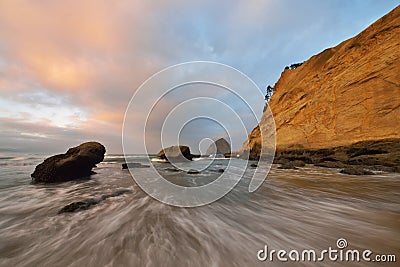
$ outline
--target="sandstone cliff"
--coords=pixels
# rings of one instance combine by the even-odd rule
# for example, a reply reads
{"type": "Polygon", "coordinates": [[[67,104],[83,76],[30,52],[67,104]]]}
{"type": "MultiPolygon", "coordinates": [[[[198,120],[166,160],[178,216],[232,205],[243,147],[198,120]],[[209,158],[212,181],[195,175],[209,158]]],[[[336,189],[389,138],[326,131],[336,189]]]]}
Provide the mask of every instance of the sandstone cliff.
{"type": "MultiPolygon", "coordinates": [[[[299,148],[314,149],[347,145],[360,141],[377,140],[388,138],[400,138],[399,116],[400,108],[400,6],[378,20],[358,35],[312,57],[296,69],[285,70],[275,85],[275,91],[269,103],[276,125],[276,145],[278,149],[290,149],[299,148]]],[[[257,126],[244,145],[244,149],[253,149],[260,146],[260,130],[257,126]]]]}

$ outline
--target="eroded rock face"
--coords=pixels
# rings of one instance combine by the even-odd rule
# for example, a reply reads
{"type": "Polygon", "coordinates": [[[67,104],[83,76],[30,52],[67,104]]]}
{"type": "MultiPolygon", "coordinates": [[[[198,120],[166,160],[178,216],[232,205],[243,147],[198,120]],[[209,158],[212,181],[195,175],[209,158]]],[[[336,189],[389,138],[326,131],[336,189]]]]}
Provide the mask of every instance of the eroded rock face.
{"type": "Polygon", "coordinates": [[[45,182],[43,183],[59,182],[77,179],[88,176],[92,173],[92,168],[99,162],[103,161],[105,152],[106,151],[104,146],[97,142],[87,142],[75,147],[71,148],[64,154],[55,155],[44,160],[45,161],[37,166],[31,176],[34,182],[45,182]]]}
{"type": "Polygon", "coordinates": [[[230,145],[224,138],[220,138],[212,144],[210,145],[206,152],[207,155],[223,154],[224,155],[228,153],[231,153],[231,149],[230,145]]]}
{"type": "Polygon", "coordinates": [[[247,157],[251,160],[258,160],[260,156],[261,152],[261,146],[262,142],[261,135],[260,127],[258,124],[253,130],[244,143],[242,149],[238,152],[240,153],[242,158],[247,158],[247,157]]]}
{"type": "Polygon", "coordinates": [[[350,145],[319,149],[305,149],[277,150],[275,156],[274,163],[286,165],[287,163],[293,164],[297,167],[301,167],[306,163],[321,167],[334,168],[345,168],[354,166],[365,167],[378,171],[399,172],[400,168],[400,139],[382,139],[384,140],[370,141],[362,141],[350,145]]]}
{"type": "Polygon", "coordinates": [[[177,162],[181,161],[192,160],[193,156],[190,151],[190,148],[187,146],[171,146],[160,151],[157,155],[159,158],[177,162]]]}
{"type": "MultiPolygon", "coordinates": [[[[277,133],[276,138],[277,149],[316,149],[349,145],[360,141],[377,140],[392,138],[400,138],[400,132],[398,128],[398,120],[400,113],[400,7],[397,7],[358,35],[332,48],[327,49],[319,54],[312,57],[300,66],[294,69],[285,70],[276,84],[274,93],[269,104],[275,120],[277,133]]],[[[258,151],[261,144],[260,130],[257,126],[245,144],[250,151],[258,151]]]]}

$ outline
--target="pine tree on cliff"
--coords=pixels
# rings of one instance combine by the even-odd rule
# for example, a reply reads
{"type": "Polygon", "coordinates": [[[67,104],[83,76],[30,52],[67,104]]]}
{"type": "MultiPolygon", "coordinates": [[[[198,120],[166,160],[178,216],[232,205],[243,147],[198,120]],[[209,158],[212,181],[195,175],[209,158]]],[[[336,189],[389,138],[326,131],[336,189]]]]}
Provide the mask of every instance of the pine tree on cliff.
{"type": "Polygon", "coordinates": [[[273,87],[269,85],[266,87],[266,90],[265,101],[268,102],[272,95],[274,90],[274,87],[273,87]]]}
{"type": "Polygon", "coordinates": [[[266,87],[266,91],[265,100],[266,101],[263,111],[264,113],[267,108],[267,104],[271,97],[273,93],[274,89],[274,87],[273,87],[269,85],[266,87]]]}

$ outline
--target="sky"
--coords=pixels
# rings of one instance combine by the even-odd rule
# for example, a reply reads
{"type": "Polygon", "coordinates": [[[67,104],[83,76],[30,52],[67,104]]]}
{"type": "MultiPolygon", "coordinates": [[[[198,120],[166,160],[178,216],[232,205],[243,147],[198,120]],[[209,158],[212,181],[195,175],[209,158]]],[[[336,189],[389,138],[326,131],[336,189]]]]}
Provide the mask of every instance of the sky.
{"type": "MultiPolygon", "coordinates": [[[[212,61],[229,65],[250,77],[263,92],[267,85],[274,85],[286,65],[302,61],[359,33],[369,25],[398,5],[400,1],[360,0],[339,1],[335,0],[315,1],[308,0],[184,1],[171,0],[159,1],[52,1],[10,1],[0,1],[0,151],[10,150],[27,152],[60,153],[71,147],[90,140],[99,141],[106,146],[108,153],[122,153],[121,136],[124,114],[131,98],[139,86],[152,75],[169,66],[190,61],[212,61]]],[[[200,120],[194,128],[200,137],[212,133],[210,128],[222,130],[214,125],[198,127],[205,122],[200,120]]],[[[157,152],[157,145],[149,146],[150,152],[157,152]]],[[[136,133],[139,137],[143,129],[137,129],[136,133]]],[[[253,120],[250,129],[258,123],[253,120]]],[[[184,131],[190,133],[190,126],[184,131]]]]}

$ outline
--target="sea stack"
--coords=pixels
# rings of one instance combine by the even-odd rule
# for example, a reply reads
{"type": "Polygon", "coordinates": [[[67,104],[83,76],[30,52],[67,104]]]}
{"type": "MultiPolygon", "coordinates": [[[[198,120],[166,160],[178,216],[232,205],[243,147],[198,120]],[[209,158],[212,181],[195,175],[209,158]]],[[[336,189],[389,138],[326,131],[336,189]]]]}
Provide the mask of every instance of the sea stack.
{"type": "Polygon", "coordinates": [[[220,138],[212,144],[210,145],[206,152],[207,155],[210,155],[223,154],[223,155],[231,153],[231,149],[230,145],[224,138],[220,138]]]}
{"type": "Polygon", "coordinates": [[[31,176],[34,182],[42,182],[47,183],[67,181],[77,179],[92,175],[92,169],[99,162],[103,161],[106,150],[104,146],[97,142],[87,142],[78,146],[71,148],[64,154],[55,155],[44,160],[45,161],[37,166],[31,176]]]}
{"type": "Polygon", "coordinates": [[[192,160],[193,156],[190,151],[190,147],[181,145],[179,146],[174,146],[168,147],[160,151],[157,155],[160,159],[164,159],[169,161],[172,162],[181,162],[185,161],[192,160]]]}

